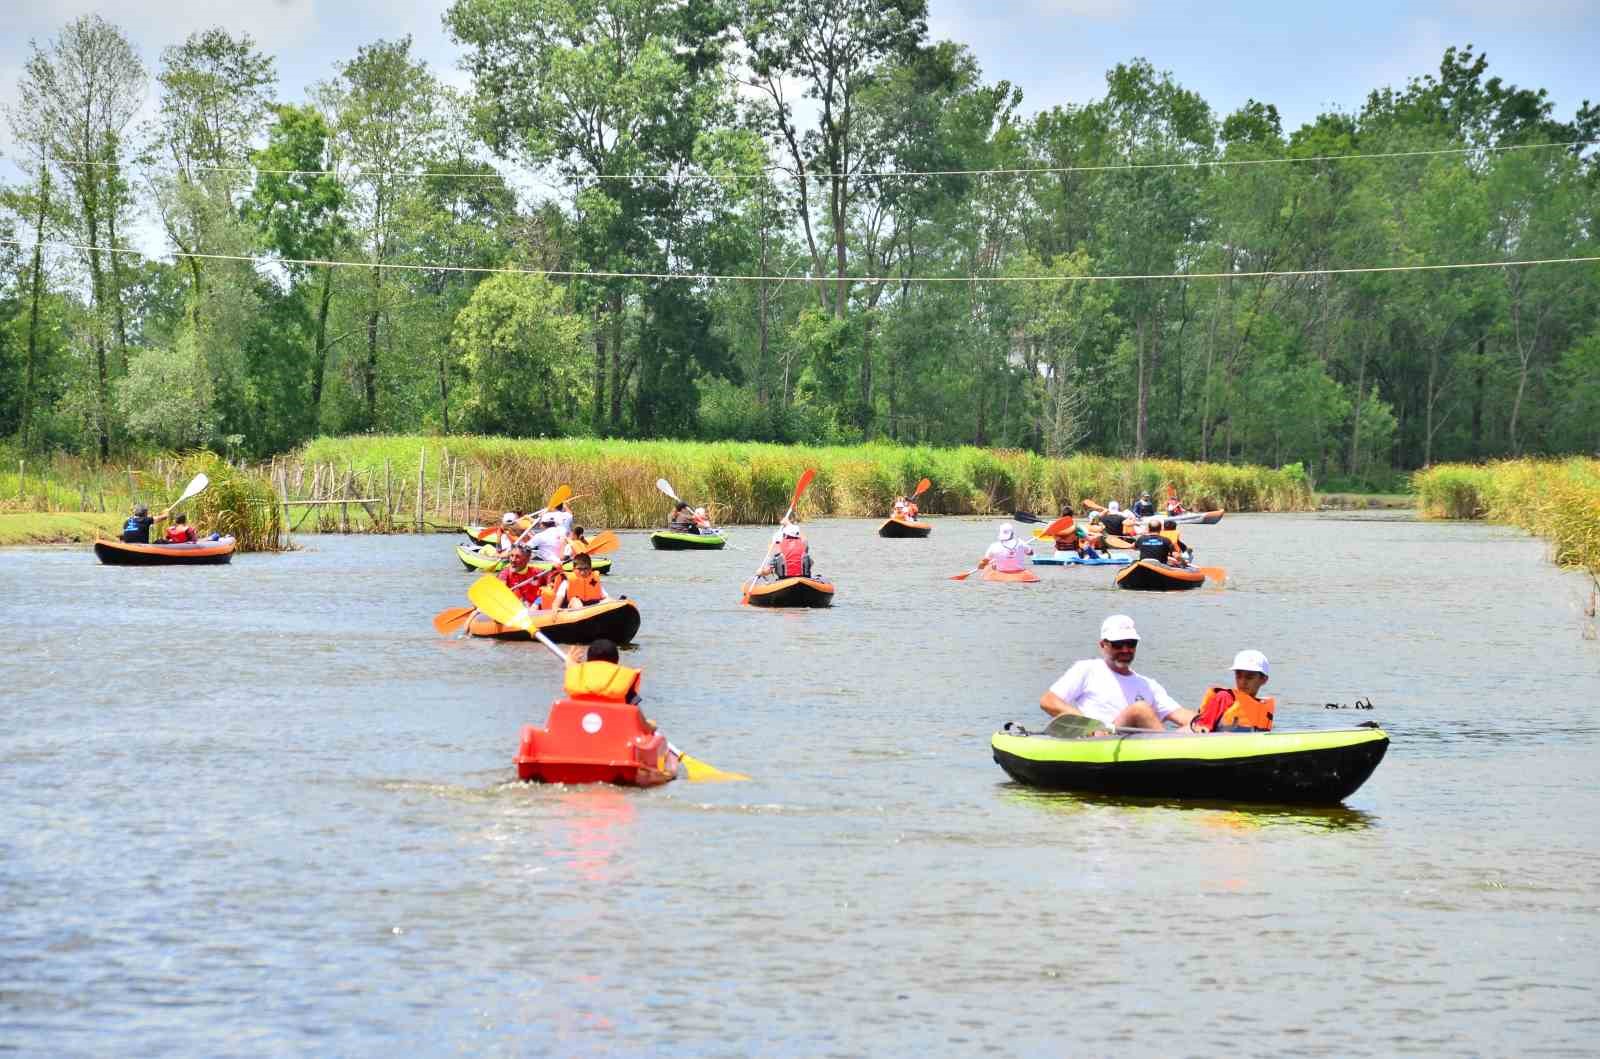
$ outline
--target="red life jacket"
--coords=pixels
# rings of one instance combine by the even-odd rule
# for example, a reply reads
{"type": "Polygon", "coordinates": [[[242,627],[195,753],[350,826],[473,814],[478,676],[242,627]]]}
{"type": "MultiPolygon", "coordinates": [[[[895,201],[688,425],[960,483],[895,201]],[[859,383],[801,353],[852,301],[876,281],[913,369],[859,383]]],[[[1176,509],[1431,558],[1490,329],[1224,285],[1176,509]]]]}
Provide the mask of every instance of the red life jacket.
{"type": "Polygon", "coordinates": [[[520,572],[510,565],[499,572],[499,579],[515,592],[524,604],[532,605],[542,581],[543,572],[529,564],[520,572]]]}
{"type": "Polygon", "coordinates": [[[803,539],[798,537],[783,537],[777,547],[777,553],[781,557],[784,576],[791,577],[802,576],[804,568],[803,562],[806,551],[806,545],[803,539]]]}
{"type": "Polygon", "coordinates": [[[170,543],[176,543],[193,542],[197,540],[197,534],[194,527],[186,525],[172,525],[166,532],[166,540],[170,543]]]}

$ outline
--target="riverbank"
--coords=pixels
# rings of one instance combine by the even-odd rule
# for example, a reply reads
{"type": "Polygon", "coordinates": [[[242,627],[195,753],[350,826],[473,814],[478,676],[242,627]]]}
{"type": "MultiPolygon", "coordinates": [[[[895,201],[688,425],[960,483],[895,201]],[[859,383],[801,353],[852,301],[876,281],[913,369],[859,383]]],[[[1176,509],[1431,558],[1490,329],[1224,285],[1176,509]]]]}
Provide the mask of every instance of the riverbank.
{"type": "Polygon", "coordinates": [[[1056,459],[1013,450],[910,448],[879,444],[844,447],[800,447],[763,444],[579,439],[513,439],[486,437],[357,436],[318,439],[290,457],[279,459],[272,475],[295,497],[295,483],[339,481],[339,493],[321,492],[318,504],[355,504],[357,496],[381,514],[365,511],[371,522],[395,526],[488,519],[505,510],[527,511],[540,507],[557,484],[570,484],[581,523],[612,528],[648,528],[662,524],[670,504],[655,485],[665,478],[679,497],[706,509],[718,524],[772,524],[785,512],[800,474],[811,467],[818,472],[802,503],[803,517],[874,517],[886,514],[896,495],[910,492],[923,476],[933,483],[917,502],[926,514],[1003,515],[1017,509],[1053,513],[1084,498],[1129,500],[1144,490],[1162,497],[1170,484],[1191,510],[1292,511],[1313,509],[1313,496],[1303,470],[1079,455],[1056,459]]]}
{"type": "Polygon", "coordinates": [[[1511,460],[1485,464],[1440,464],[1418,472],[1414,478],[1419,516],[1424,518],[1488,520],[1516,525],[1552,542],[1552,559],[1557,565],[1583,567],[1600,579],[1600,460],[1576,457],[1563,460],[1511,460]]]}
{"type": "Polygon", "coordinates": [[[114,537],[120,530],[124,520],[122,516],[92,512],[58,512],[46,513],[28,512],[24,513],[0,513],[0,547],[59,544],[87,544],[97,537],[114,537]]]}
{"type": "Polygon", "coordinates": [[[1316,498],[1316,510],[1400,510],[1415,509],[1417,502],[1416,498],[1413,494],[1403,493],[1381,494],[1343,493],[1317,493],[1316,498]]]}

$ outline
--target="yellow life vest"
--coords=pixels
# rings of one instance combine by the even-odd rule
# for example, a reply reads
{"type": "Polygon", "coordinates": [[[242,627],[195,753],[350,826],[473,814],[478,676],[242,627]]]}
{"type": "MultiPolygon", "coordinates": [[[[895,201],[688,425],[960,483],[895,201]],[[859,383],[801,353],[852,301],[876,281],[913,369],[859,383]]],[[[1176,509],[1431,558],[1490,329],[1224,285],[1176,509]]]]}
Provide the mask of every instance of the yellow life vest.
{"type": "Polygon", "coordinates": [[[1228,688],[1214,686],[1208,689],[1200,707],[1200,715],[1205,716],[1207,707],[1220,691],[1229,691],[1235,700],[1214,723],[1213,730],[1225,730],[1229,728],[1243,728],[1264,731],[1272,730],[1276,701],[1273,697],[1258,700],[1236,687],[1228,688]]]}
{"type": "Polygon", "coordinates": [[[566,667],[564,687],[568,696],[596,698],[625,703],[629,692],[636,690],[641,674],[638,670],[603,661],[590,661],[566,667]]]}

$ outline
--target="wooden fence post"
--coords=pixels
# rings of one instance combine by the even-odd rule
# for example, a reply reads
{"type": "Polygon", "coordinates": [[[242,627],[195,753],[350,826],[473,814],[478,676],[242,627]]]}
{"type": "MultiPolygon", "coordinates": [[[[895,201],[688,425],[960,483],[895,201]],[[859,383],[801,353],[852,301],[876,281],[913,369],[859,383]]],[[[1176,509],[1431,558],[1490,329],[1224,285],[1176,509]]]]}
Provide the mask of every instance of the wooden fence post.
{"type": "Polygon", "coordinates": [[[422,533],[425,470],[426,466],[426,449],[423,445],[419,450],[419,462],[417,482],[416,521],[416,532],[422,533]]]}

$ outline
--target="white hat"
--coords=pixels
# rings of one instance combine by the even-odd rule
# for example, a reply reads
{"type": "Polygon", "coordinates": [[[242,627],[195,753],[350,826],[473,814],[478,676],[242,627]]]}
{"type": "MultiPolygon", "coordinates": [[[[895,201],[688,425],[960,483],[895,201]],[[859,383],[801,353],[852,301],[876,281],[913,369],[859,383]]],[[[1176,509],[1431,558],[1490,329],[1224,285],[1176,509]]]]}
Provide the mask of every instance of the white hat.
{"type": "Polygon", "coordinates": [[[694,514],[697,516],[705,516],[705,507],[698,507],[694,509],[694,514]]]}
{"type": "Polygon", "coordinates": [[[1107,641],[1136,640],[1140,639],[1132,618],[1122,614],[1113,614],[1105,619],[1102,624],[1099,639],[1107,641]]]}
{"type": "Polygon", "coordinates": [[[793,523],[789,523],[784,526],[781,534],[786,537],[797,538],[802,534],[798,525],[793,523]]]}
{"type": "Polygon", "coordinates": [[[1014,535],[1014,530],[1010,523],[1002,523],[999,528],[998,533],[998,540],[1005,541],[1012,539],[1014,535]]]}
{"type": "Polygon", "coordinates": [[[1255,650],[1241,650],[1236,655],[1230,668],[1236,671],[1246,671],[1259,673],[1264,676],[1269,675],[1269,662],[1264,654],[1255,650]]]}
{"type": "Polygon", "coordinates": [[[1116,512],[1120,511],[1120,506],[1118,501],[1113,500],[1108,503],[1107,510],[1110,512],[1116,512]]]}
{"type": "Polygon", "coordinates": [[[517,515],[513,512],[506,512],[502,517],[502,524],[507,526],[514,525],[517,521],[517,515]]]}

